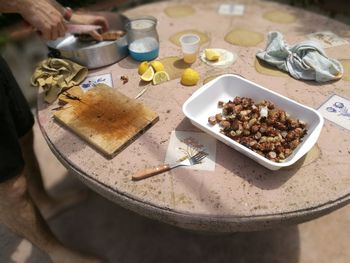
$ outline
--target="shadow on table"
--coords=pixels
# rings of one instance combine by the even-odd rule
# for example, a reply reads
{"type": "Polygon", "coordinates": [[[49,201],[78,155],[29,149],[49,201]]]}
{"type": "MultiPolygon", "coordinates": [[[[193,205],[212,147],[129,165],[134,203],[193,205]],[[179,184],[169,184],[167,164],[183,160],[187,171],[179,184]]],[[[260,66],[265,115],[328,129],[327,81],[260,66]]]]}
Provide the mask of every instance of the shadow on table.
{"type": "MultiPolygon", "coordinates": [[[[72,134],[71,130],[64,125],[60,124],[58,121],[54,120],[55,123],[62,127],[66,132],[62,133],[61,134],[60,136],[53,141],[51,142],[53,147],[57,150],[56,151],[62,147],[67,144],[68,137],[71,136],[72,136],[72,134]]],[[[80,151],[87,147],[93,147],[83,143],[74,143],[69,147],[65,147],[65,158],[70,159],[70,156],[75,153],[80,151]]]]}
{"type": "MultiPolygon", "coordinates": [[[[284,184],[301,168],[303,164],[303,160],[305,157],[298,161],[294,166],[287,169],[282,169],[278,171],[272,171],[258,164],[254,161],[230,147],[219,141],[217,141],[216,158],[216,163],[221,166],[228,170],[234,176],[239,176],[250,184],[251,184],[261,189],[270,190],[275,189],[280,187],[284,184]]],[[[176,128],[176,130],[187,131],[200,131],[191,124],[189,120],[185,118],[176,128]]]]}
{"type": "Polygon", "coordinates": [[[314,80],[297,80],[300,81],[307,85],[311,86],[318,87],[334,84],[338,82],[340,80],[338,79],[339,80],[334,80],[326,82],[317,82],[314,80]]]}
{"type": "Polygon", "coordinates": [[[129,56],[119,62],[118,61],[118,65],[122,68],[127,69],[137,69],[140,63],[141,62],[138,62],[134,60],[129,56]]]}
{"type": "MultiPolygon", "coordinates": [[[[49,223],[54,232],[64,244],[84,252],[100,255],[112,262],[130,263],[149,262],[165,262],[170,263],[181,262],[185,263],[190,262],[216,263],[235,262],[298,262],[300,251],[298,226],[283,228],[260,232],[238,233],[227,235],[205,235],[189,232],[136,215],[91,192],[91,195],[87,201],[69,210],[49,223]]],[[[0,249],[0,262],[11,262],[11,256],[16,250],[21,239],[14,237],[11,233],[0,228],[2,238],[11,239],[7,243],[5,249],[0,249]]],[[[43,263],[50,262],[48,257],[36,248],[21,252],[27,254],[27,263],[43,263]]],[[[64,192],[65,185],[79,188],[83,186],[74,180],[73,185],[71,178],[67,178],[53,190],[62,189],[58,192],[64,192]]]]}

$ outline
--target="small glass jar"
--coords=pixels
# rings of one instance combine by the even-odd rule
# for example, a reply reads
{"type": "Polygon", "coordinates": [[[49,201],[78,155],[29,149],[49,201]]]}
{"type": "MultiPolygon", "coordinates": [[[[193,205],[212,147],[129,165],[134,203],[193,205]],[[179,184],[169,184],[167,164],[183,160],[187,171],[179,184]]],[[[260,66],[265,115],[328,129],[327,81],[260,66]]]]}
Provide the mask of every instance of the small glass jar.
{"type": "Polygon", "coordinates": [[[131,19],[126,25],[129,53],[132,58],[138,61],[149,61],[154,59],[158,57],[159,51],[159,37],[156,29],[157,23],[157,19],[153,17],[149,16],[140,17],[131,19]]]}

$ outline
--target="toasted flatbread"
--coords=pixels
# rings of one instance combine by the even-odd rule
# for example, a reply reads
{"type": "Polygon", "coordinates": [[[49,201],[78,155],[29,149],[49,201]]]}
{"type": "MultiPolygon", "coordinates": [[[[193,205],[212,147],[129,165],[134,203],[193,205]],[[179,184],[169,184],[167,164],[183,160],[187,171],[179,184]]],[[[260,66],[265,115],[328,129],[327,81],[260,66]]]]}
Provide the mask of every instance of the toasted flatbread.
{"type": "MultiPolygon", "coordinates": [[[[102,33],[101,35],[103,39],[103,41],[113,41],[117,40],[122,37],[127,33],[121,30],[117,30],[115,31],[110,31],[102,33]]],[[[79,41],[84,42],[91,42],[98,41],[89,34],[85,33],[82,34],[75,34],[75,37],[77,37],[79,41]]]]}

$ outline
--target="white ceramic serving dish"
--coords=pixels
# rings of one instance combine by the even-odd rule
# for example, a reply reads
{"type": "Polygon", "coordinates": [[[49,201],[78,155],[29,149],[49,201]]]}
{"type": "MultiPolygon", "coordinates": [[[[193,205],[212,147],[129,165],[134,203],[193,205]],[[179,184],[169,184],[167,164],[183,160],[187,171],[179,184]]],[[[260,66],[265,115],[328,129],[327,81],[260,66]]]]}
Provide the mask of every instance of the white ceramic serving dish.
{"type": "Polygon", "coordinates": [[[238,151],[251,158],[270,170],[275,170],[292,165],[310,150],[316,142],[320,134],[324,121],[323,117],[315,110],[292,100],[275,92],[254,83],[239,76],[230,74],[225,74],[211,81],[200,88],[183,104],[183,112],[191,121],[194,125],[209,134],[238,151]],[[236,96],[252,98],[256,102],[263,100],[268,100],[272,102],[279,108],[283,109],[293,117],[295,117],[305,122],[308,133],[304,136],[303,141],[284,162],[278,163],[271,161],[220,133],[220,128],[218,124],[213,126],[208,123],[208,118],[223,110],[217,107],[218,101],[226,101],[231,100],[236,96]]]}

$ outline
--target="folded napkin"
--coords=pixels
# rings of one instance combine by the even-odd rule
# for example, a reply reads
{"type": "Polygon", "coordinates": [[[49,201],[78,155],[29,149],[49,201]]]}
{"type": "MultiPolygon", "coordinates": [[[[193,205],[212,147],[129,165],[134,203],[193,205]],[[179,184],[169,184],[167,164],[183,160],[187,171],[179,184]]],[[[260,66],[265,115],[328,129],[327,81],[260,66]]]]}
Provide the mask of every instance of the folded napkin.
{"type": "Polygon", "coordinates": [[[297,79],[314,80],[318,82],[323,82],[340,79],[343,74],[343,68],[340,62],[334,59],[328,58],[322,48],[317,42],[311,41],[306,41],[290,46],[284,43],[282,34],[278,32],[270,32],[268,35],[267,47],[264,51],[260,51],[255,55],[260,59],[283,70],[288,72],[293,77],[297,79]]]}
{"type": "Polygon", "coordinates": [[[42,87],[45,91],[45,102],[51,103],[55,101],[61,92],[79,84],[85,79],[88,73],[88,69],[87,68],[68,60],[62,59],[50,58],[43,61],[39,64],[35,70],[31,80],[31,85],[42,87]]]}

